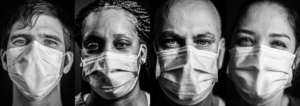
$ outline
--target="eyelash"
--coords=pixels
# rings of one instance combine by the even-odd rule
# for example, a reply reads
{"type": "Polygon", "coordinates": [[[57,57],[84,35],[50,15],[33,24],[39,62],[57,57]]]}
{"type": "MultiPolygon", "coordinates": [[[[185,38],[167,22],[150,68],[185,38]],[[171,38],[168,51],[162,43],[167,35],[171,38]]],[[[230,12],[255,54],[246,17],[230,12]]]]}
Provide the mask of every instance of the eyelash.
{"type": "Polygon", "coordinates": [[[254,44],[254,42],[252,38],[248,37],[240,37],[239,39],[238,37],[237,44],[240,46],[253,46],[254,44]],[[250,41],[251,45],[243,44],[241,43],[249,43],[250,41]]]}
{"type": "Polygon", "coordinates": [[[14,41],[13,44],[18,45],[26,45],[28,43],[27,40],[22,39],[18,39],[14,41]],[[21,43],[23,44],[18,44],[21,43]]]}
{"type": "Polygon", "coordinates": [[[274,44],[276,46],[277,45],[284,48],[287,48],[286,44],[284,42],[277,40],[275,40],[273,41],[269,44],[273,46],[274,44]],[[278,43],[279,43],[279,44],[278,45],[278,43]]]}
{"type": "Polygon", "coordinates": [[[123,50],[129,47],[129,45],[130,47],[132,43],[130,41],[123,39],[119,39],[121,40],[116,40],[114,43],[115,48],[121,50],[123,50]]]}
{"type": "Polygon", "coordinates": [[[57,46],[57,42],[50,40],[46,40],[43,42],[49,45],[50,44],[56,44],[57,46]]]}
{"type": "Polygon", "coordinates": [[[167,48],[175,48],[180,46],[179,41],[177,39],[171,38],[166,38],[166,39],[162,41],[164,42],[163,46],[167,48]]]}
{"type": "Polygon", "coordinates": [[[201,39],[194,41],[197,45],[202,46],[206,46],[211,45],[213,41],[208,39],[201,39]],[[203,42],[207,44],[202,44],[200,43],[204,43],[203,42]]]}
{"type": "Polygon", "coordinates": [[[87,49],[94,50],[98,50],[99,48],[99,44],[94,42],[90,43],[89,42],[86,46],[87,49]],[[94,46],[95,46],[95,47],[94,48],[94,46]]]}

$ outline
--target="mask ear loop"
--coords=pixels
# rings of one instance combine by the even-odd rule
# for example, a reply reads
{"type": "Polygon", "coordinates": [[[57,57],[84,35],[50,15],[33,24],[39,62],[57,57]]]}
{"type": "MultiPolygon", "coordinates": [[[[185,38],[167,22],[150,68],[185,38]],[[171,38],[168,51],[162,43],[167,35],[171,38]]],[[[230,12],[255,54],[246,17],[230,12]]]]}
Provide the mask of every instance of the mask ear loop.
{"type": "Polygon", "coordinates": [[[10,65],[11,67],[11,63],[8,63],[8,56],[7,51],[8,50],[4,51],[4,53],[6,56],[6,60],[7,72],[10,65]]]}
{"type": "MultiPolygon", "coordinates": [[[[137,72],[133,72],[133,73],[135,77],[139,76],[142,63],[143,64],[145,64],[141,61],[140,60],[141,64],[138,64],[139,68],[138,68],[137,72]]],[[[136,60],[139,58],[141,53],[142,49],[143,46],[147,46],[145,44],[141,44],[140,46],[138,55],[136,56],[136,60]]],[[[140,59],[141,59],[141,58],[140,57],[140,59]]]]}
{"type": "MultiPolygon", "coordinates": [[[[295,63],[295,62],[297,55],[298,51],[300,48],[298,47],[295,52],[295,54],[294,52],[295,57],[293,61],[290,66],[291,67],[290,70],[292,74],[291,74],[293,77],[293,69],[292,68],[295,63]]],[[[287,88],[293,85],[291,84],[293,83],[291,83],[293,79],[292,77],[289,77],[287,83],[286,84],[286,88],[287,88]]]]}

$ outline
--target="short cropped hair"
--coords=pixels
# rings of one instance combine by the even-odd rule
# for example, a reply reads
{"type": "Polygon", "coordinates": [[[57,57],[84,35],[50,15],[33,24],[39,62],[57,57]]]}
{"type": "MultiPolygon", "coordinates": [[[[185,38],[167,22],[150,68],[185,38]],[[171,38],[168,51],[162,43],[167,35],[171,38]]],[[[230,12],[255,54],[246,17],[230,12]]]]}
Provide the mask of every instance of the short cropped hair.
{"type": "Polygon", "coordinates": [[[71,24],[66,14],[61,10],[57,7],[49,3],[42,0],[27,0],[25,3],[20,6],[14,14],[10,17],[5,26],[3,31],[2,38],[1,49],[5,49],[6,51],[9,38],[13,25],[18,22],[20,22],[24,25],[20,29],[28,27],[26,26],[33,27],[34,27],[34,23],[32,23],[32,20],[33,16],[38,15],[47,15],[52,17],[58,19],[62,26],[64,35],[63,36],[65,44],[66,51],[71,51],[72,49],[71,45],[72,45],[73,42],[72,37],[73,36],[71,24]]]}

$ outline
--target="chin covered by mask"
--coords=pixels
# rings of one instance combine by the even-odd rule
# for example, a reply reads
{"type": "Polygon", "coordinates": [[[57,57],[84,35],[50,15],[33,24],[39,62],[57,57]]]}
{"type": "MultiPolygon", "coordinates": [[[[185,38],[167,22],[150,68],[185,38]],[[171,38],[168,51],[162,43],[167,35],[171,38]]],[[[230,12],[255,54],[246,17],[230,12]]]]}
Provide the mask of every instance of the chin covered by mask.
{"type": "Polygon", "coordinates": [[[228,68],[228,74],[230,78],[231,78],[235,85],[237,90],[243,99],[249,103],[255,105],[262,105],[268,103],[276,98],[280,94],[284,91],[285,88],[291,86],[291,81],[293,76],[291,67],[293,63],[295,56],[294,54],[285,51],[272,48],[263,45],[258,47],[237,47],[230,50],[231,57],[228,68]]]}
{"type": "Polygon", "coordinates": [[[159,70],[160,74],[158,80],[162,89],[169,98],[176,103],[182,105],[193,105],[200,102],[208,96],[218,79],[218,74],[217,61],[218,53],[203,50],[199,50],[192,46],[189,45],[184,47],[174,49],[164,50],[157,52],[158,58],[156,69],[159,70]]]}
{"type": "Polygon", "coordinates": [[[30,100],[37,101],[41,100],[49,94],[56,86],[59,82],[62,75],[61,74],[60,69],[62,62],[63,53],[62,52],[45,46],[41,44],[37,41],[32,41],[32,43],[25,46],[12,48],[7,50],[7,58],[8,70],[9,76],[13,83],[17,88],[26,98],[30,100]]]}
{"type": "Polygon", "coordinates": [[[142,44],[139,51],[138,55],[126,54],[117,53],[113,52],[104,52],[98,55],[91,56],[83,59],[82,61],[83,71],[83,79],[89,83],[94,91],[100,96],[105,99],[111,100],[112,99],[116,99],[122,97],[131,91],[135,86],[137,82],[139,74],[140,69],[140,65],[138,62],[139,59],[142,46],[146,45],[142,44]]]}

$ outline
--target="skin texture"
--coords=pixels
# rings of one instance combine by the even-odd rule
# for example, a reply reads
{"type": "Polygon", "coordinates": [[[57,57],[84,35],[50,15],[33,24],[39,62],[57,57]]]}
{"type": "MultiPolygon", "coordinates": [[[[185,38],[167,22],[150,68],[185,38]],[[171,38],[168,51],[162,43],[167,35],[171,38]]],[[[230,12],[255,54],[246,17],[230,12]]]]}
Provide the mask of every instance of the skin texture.
{"type": "MultiPolygon", "coordinates": [[[[62,60],[60,71],[61,74],[65,74],[69,72],[70,69],[73,62],[73,53],[71,52],[67,52],[65,51],[65,47],[62,27],[58,19],[45,15],[38,15],[40,16],[35,15],[32,19],[33,27],[28,26],[20,30],[20,26],[22,26],[22,23],[18,22],[16,22],[13,26],[9,39],[7,49],[25,46],[29,44],[33,41],[37,41],[45,46],[58,50],[64,53],[65,55],[62,60]],[[44,35],[49,35],[57,37],[60,40],[57,40],[50,38],[44,35]],[[20,35],[27,35],[24,37],[18,37],[14,38],[13,36],[20,35]]],[[[59,83],[45,98],[39,101],[31,101],[26,98],[17,90],[16,86],[13,86],[13,106],[31,105],[32,106],[39,105],[58,106],[62,105],[60,95],[60,90],[59,83]]],[[[5,70],[7,70],[7,60],[5,50],[1,50],[1,57],[2,65],[5,70]]]]}
{"type": "MultiPolygon", "coordinates": [[[[198,49],[201,50],[209,51],[217,53],[219,47],[218,68],[221,68],[223,60],[225,48],[225,40],[221,36],[221,27],[220,18],[215,8],[212,3],[206,1],[194,0],[176,0],[172,1],[169,1],[169,7],[163,6],[166,7],[161,14],[156,15],[162,15],[163,19],[157,27],[155,31],[155,45],[158,51],[171,49],[183,47],[189,45],[193,46],[198,49]]],[[[162,103],[166,101],[168,105],[173,106],[179,106],[168,98],[164,98],[157,100],[158,104],[162,103]]],[[[199,106],[204,103],[199,102],[201,103],[195,104],[195,106],[199,106]]],[[[160,73],[158,71],[156,74],[158,78],[160,73]]],[[[208,95],[211,96],[213,95],[208,95]]]]}
{"type": "MultiPolygon", "coordinates": [[[[138,38],[137,33],[131,20],[128,16],[129,14],[122,10],[110,9],[105,9],[98,12],[93,12],[88,15],[84,22],[84,27],[82,31],[83,37],[82,51],[81,52],[83,58],[98,54],[107,51],[119,53],[126,55],[127,54],[131,54],[138,55],[140,48],[140,44],[138,38]]],[[[103,105],[103,104],[111,106],[143,106],[147,105],[147,99],[145,95],[139,88],[138,80],[136,86],[135,86],[131,92],[122,97],[117,99],[112,96],[112,100],[106,100],[100,97],[99,94],[92,89],[91,96],[88,97],[87,104],[90,105],[95,105],[99,104],[103,105]]],[[[147,55],[147,50],[146,46],[142,46],[140,56],[138,59],[138,64],[140,64],[141,60],[145,60],[147,55]]],[[[103,78],[99,75],[104,74],[99,71],[95,73],[91,74],[91,78],[103,78]]],[[[121,87],[129,86],[130,82],[121,87]]],[[[105,79],[101,79],[102,83],[105,83],[105,79]]]]}
{"type": "MultiPolygon", "coordinates": [[[[298,54],[300,49],[296,49],[295,43],[296,45],[296,39],[292,28],[288,22],[287,15],[284,11],[282,7],[271,3],[265,2],[261,3],[257,3],[250,6],[246,11],[245,16],[242,17],[234,31],[232,39],[231,47],[247,47],[263,45],[273,48],[289,52],[294,54],[296,50],[298,50],[298,54]]],[[[269,103],[263,106],[287,106],[289,102],[288,98],[283,92],[269,103]]],[[[244,106],[252,106],[243,100],[237,105],[244,106]]],[[[297,57],[295,61],[297,63],[297,57]]]]}

